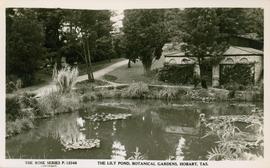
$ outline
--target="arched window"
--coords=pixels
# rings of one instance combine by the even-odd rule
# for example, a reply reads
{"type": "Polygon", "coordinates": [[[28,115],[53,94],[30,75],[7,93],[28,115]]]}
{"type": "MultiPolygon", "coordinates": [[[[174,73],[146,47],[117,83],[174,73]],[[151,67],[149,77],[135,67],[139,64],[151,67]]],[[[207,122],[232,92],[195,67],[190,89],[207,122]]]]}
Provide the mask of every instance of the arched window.
{"type": "Polygon", "coordinates": [[[246,58],[241,58],[240,60],[240,64],[241,63],[245,64],[248,63],[248,59],[246,58]]]}
{"type": "Polygon", "coordinates": [[[233,64],[234,62],[232,58],[226,58],[225,63],[228,64],[233,64]]]}
{"type": "Polygon", "coordinates": [[[169,64],[176,64],[177,63],[175,59],[170,59],[169,62],[169,64]]]}
{"type": "Polygon", "coordinates": [[[184,58],[183,58],[181,62],[182,64],[186,64],[190,62],[190,59],[184,58]]]}

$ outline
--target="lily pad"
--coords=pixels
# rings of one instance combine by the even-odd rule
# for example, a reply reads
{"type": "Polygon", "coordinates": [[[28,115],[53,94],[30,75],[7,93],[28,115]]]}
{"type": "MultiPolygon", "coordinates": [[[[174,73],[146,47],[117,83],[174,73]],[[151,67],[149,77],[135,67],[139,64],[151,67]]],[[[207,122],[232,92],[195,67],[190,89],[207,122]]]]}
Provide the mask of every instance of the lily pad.
{"type": "Polygon", "coordinates": [[[108,113],[98,113],[88,116],[83,117],[86,119],[88,119],[95,122],[98,121],[105,121],[118,120],[127,119],[127,118],[132,116],[131,114],[123,113],[116,114],[108,113]]]}
{"type": "Polygon", "coordinates": [[[248,123],[252,123],[258,118],[246,115],[228,115],[226,116],[213,116],[209,118],[210,122],[212,120],[229,120],[231,122],[241,122],[248,123]]]}
{"type": "Polygon", "coordinates": [[[98,139],[83,139],[85,140],[80,140],[70,143],[65,143],[61,141],[62,145],[64,146],[66,150],[73,150],[80,149],[84,149],[99,148],[100,146],[100,140],[98,139]]]}

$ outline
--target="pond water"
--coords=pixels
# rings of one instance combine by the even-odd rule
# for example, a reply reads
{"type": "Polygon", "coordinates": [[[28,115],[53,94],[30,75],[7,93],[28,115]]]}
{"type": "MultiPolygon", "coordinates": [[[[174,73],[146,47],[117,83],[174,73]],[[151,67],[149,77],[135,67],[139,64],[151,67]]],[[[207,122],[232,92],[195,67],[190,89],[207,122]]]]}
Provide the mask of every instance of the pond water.
{"type": "Polygon", "coordinates": [[[211,116],[230,115],[248,114],[256,105],[262,108],[262,104],[246,103],[235,103],[229,102],[217,103],[185,102],[174,101],[170,102],[151,100],[115,100],[111,99],[93,103],[85,104],[81,110],[71,113],[59,115],[48,119],[41,119],[36,122],[36,128],[26,132],[10,138],[6,140],[6,158],[13,158],[52,159],[127,159],[133,156],[137,149],[145,159],[154,160],[165,160],[171,158],[182,160],[205,160],[207,152],[214,146],[217,139],[210,137],[201,139],[199,116],[203,112],[207,118],[211,116]],[[82,139],[94,139],[100,139],[100,148],[72,150],[66,150],[59,140],[70,142],[82,139]],[[124,113],[132,114],[132,116],[124,120],[119,120],[94,122],[83,118],[88,115],[102,112],[115,114],[124,113]],[[79,121],[86,121],[83,123],[77,122],[79,121]]]}

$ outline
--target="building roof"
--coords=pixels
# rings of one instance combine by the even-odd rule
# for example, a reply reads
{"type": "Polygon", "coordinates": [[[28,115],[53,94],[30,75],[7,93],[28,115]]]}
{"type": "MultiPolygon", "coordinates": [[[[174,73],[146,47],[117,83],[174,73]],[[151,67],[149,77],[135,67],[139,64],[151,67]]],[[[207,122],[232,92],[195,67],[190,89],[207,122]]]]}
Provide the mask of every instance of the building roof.
{"type": "Polygon", "coordinates": [[[257,55],[262,55],[263,53],[263,51],[247,47],[231,46],[230,46],[228,50],[223,54],[226,55],[255,55],[259,54],[257,55]]]}
{"type": "MultiPolygon", "coordinates": [[[[228,50],[225,51],[224,55],[226,56],[233,55],[231,56],[236,55],[234,56],[241,55],[263,55],[263,51],[252,48],[246,47],[234,46],[230,46],[228,50]]],[[[162,53],[166,56],[174,57],[181,56],[179,57],[185,56],[185,54],[181,49],[173,50],[173,48],[172,48],[168,50],[163,50],[164,52],[162,53]]]]}

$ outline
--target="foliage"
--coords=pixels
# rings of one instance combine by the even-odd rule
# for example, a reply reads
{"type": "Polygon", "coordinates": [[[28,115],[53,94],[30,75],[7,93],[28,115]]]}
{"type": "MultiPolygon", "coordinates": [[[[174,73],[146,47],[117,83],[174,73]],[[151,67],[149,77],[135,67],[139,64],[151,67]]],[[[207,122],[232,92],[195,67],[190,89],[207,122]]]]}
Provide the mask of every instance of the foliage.
{"type": "Polygon", "coordinates": [[[193,65],[189,65],[179,66],[167,65],[169,66],[164,66],[163,68],[159,69],[157,76],[158,75],[158,80],[162,81],[175,84],[189,84],[193,83],[193,71],[194,67],[193,65]]]}
{"type": "Polygon", "coordinates": [[[124,94],[127,95],[132,98],[145,98],[149,92],[150,90],[149,91],[148,85],[142,82],[137,82],[139,83],[132,83],[127,89],[124,94]]]}
{"type": "Polygon", "coordinates": [[[21,79],[26,86],[31,85],[34,79],[34,74],[35,70],[39,67],[40,61],[43,57],[45,51],[43,46],[44,38],[43,28],[41,23],[39,22],[34,9],[12,9],[8,8],[6,11],[6,59],[6,67],[7,71],[6,71],[8,78],[11,74],[16,76],[21,79]]]}
{"type": "Polygon", "coordinates": [[[175,99],[177,98],[179,94],[179,90],[177,88],[167,87],[159,91],[159,96],[160,98],[170,100],[175,99]]]}
{"type": "Polygon", "coordinates": [[[140,148],[136,147],[136,151],[132,153],[134,154],[127,159],[130,160],[145,160],[145,159],[144,155],[140,152],[139,153],[139,149],[140,148]]]}
{"type": "Polygon", "coordinates": [[[18,118],[33,118],[35,110],[37,109],[37,102],[35,98],[34,98],[32,94],[24,93],[23,94],[11,96],[7,96],[6,99],[6,119],[10,121],[13,121],[18,118]]]}
{"type": "Polygon", "coordinates": [[[39,111],[38,116],[54,115],[55,114],[57,109],[62,105],[60,101],[61,96],[58,92],[54,92],[52,91],[50,92],[41,98],[39,99],[38,103],[39,111]]]}
{"type": "Polygon", "coordinates": [[[217,146],[210,151],[208,151],[208,156],[207,156],[209,160],[238,160],[249,159],[250,154],[254,148],[261,147],[261,150],[263,150],[263,125],[262,110],[255,109],[252,113],[254,113],[250,117],[249,121],[253,122],[245,128],[253,127],[254,128],[253,132],[257,139],[255,143],[250,142],[246,137],[247,133],[241,130],[237,127],[233,121],[228,118],[222,119],[224,120],[217,119],[210,123],[205,125],[210,129],[204,137],[214,135],[218,137],[220,141],[217,141],[217,146]]]}
{"type": "Polygon", "coordinates": [[[65,16],[64,23],[70,28],[65,31],[63,29],[63,38],[66,38],[66,45],[72,47],[72,50],[77,53],[77,55],[85,62],[87,66],[87,70],[89,81],[94,81],[91,62],[94,60],[96,61],[104,59],[111,59],[112,51],[112,42],[110,32],[112,29],[112,24],[110,20],[111,12],[107,10],[102,10],[98,11],[92,10],[65,10],[65,16]]]}
{"type": "MultiPolygon", "coordinates": [[[[186,55],[191,55],[198,58],[199,65],[203,64],[206,59],[205,57],[210,56],[210,61],[211,65],[216,64],[223,58],[223,54],[229,46],[229,40],[232,36],[241,34],[245,33],[246,26],[249,25],[245,22],[247,21],[246,14],[244,9],[234,8],[189,8],[184,10],[184,20],[182,37],[183,43],[182,49],[185,51],[186,55]]],[[[205,74],[204,75],[205,69],[200,65],[201,78],[203,87],[203,81],[205,74]]]]}
{"type": "MultiPolygon", "coordinates": [[[[6,11],[7,63],[7,82],[11,81],[15,83],[17,79],[21,79],[25,87],[34,83],[34,72],[43,68],[51,67],[56,61],[58,66],[60,65],[61,57],[66,57],[68,63],[71,64],[75,62],[86,62],[88,66],[87,65],[89,74],[91,70],[91,61],[110,60],[113,53],[111,32],[112,28],[112,24],[110,20],[111,12],[108,10],[80,10],[58,9],[38,9],[16,8],[8,8],[6,11]],[[15,75],[15,79],[8,79],[15,75]]],[[[7,91],[12,91],[9,86],[7,91]]]]}
{"type": "Polygon", "coordinates": [[[137,57],[142,61],[144,68],[145,72],[147,73],[151,70],[151,66],[154,59],[159,59],[162,52],[162,48],[165,43],[167,39],[167,34],[165,30],[164,17],[164,10],[160,9],[136,9],[134,10],[125,10],[124,13],[123,27],[126,55],[131,60],[136,60],[137,57]]]}
{"type": "Polygon", "coordinates": [[[75,93],[71,93],[61,94],[58,92],[50,91],[50,92],[46,94],[38,100],[38,112],[36,116],[37,117],[44,117],[53,116],[57,114],[69,112],[80,108],[79,100],[79,96],[75,93]]]}
{"type": "Polygon", "coordinates": [[[21,119],[17,119],[14,121],[8,121],[6,127],[6,133],[7,137],[17,134],[21,133],[23,130],[27,130],[31,128],[34,128],[33,120],[27,118],[23,118],[21,119]]]}
{"type": "Polygon", "coordinates": [[[110,81],[115,82],[113,81],[117,80],[117,77],[116,77],[112,75],[104,75],[104,79],[110,81]]]}
{"type": "Polygon", "coordinates": [[[6,120],[15,120],[18,114],[19,114],[20,106],[20,105],[16,96],[6,96],[6,120]]]}
{"type": "Polygon", "coordinates": [[[36,115],[35,111],[37,107],[37,102],[35,98],[34,98],[32,94],[23,93],[22,95],[8,96],[6,98],[6,137],[11,136],[16,134],[21,133],[21,131],[29,129],[34,127],[33,121],[34,119],[35,113],[36,115]]]}
{"type": "Polygon", "coordinates": [[[220,83],[221,85],[226,84],[233,84],[234,82],[236,83],[244,86],[251,85],[254,83],[254,72],[252,72],[253,65],[251,64],[235,64],[231,65],[222,65],[220,69],[221,70],[220,74],[220,83]]]}
{"type": "Polygon", "coordinates": [[[69,93],[75,85],[77,81],[77,78],[79,73],[77,68],[65,67],[58,71],[55,68],[54,70],[53,79],[57,86],[58,86],[60,94],[61,93],[69,93]]]}
{"type": "Polygon", "coordinates": [[[7,82],[6,83],[6,93],[12,93],[16,91],[22,87],[22,82],[19,78],[16,82],[16,83],[11,80],[7,82]]]}
{"type": "Polygon", "coordinates": [[[184,22],[183,18],[184,10],[175,8],[177,9],[167,9],[164,14],[165,16],[165,26],[168,33],[168,37],[170,42],[177,42],[177,43],[182,41],[181,36],[182,38],[182,31],[184,22]]]}
{"type": "Polygon", "coordinates": [[[252,8],[250,9],[245,9],[245,17],[247,18],[246,31],[248,33],[256,33],[257,37],[257,39],[263,41],[264,37],[263,38],[264,32],[264,16],[263,12],[264,12],[262,8],[252,8]]]}
{"type": "Polygon", "coordinates": [[[129,58],[125,53],[125,41],[123,33],[122,32],[120,33],[114,34],[112,35],[113,51],[114,51],[115,57],[129,58]]]}

